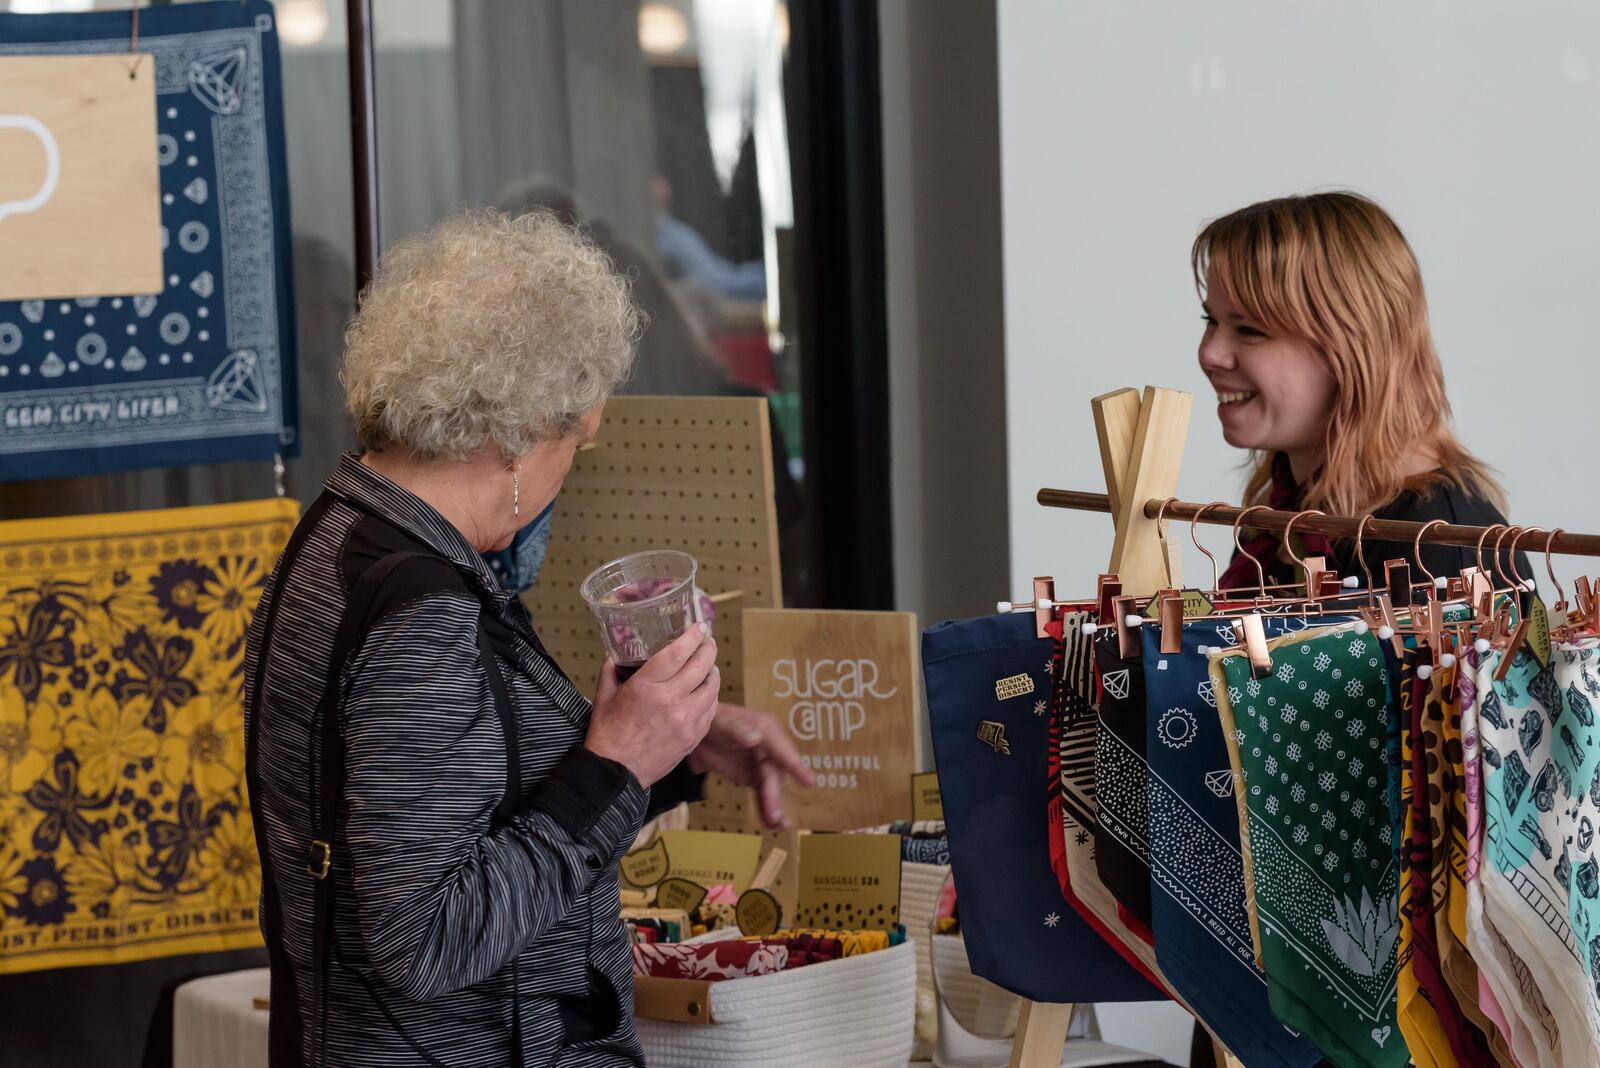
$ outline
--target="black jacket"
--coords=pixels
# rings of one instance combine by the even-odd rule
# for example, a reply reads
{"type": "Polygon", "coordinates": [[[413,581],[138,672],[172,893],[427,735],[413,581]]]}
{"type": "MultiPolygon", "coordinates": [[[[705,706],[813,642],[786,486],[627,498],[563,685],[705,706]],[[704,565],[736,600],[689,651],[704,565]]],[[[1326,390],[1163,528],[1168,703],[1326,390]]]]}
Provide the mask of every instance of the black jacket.
{"type": "Polygon", "coordinates": [[[605,1066],[642,1064],[642,1051],[633,1031],[630,944],[620,918],[617,862],[646,816],[651,797],[625,768],[583,749],[591,707],[542,648],[520,601],[505,592],[462,534],[424,502],[347,455],[327,483],[325,497],[301,523],[310,525],[294,566],[271,576],[257,614],[246,663],[247,708],[259,697],[254,797],[273,874],[263,887],[281,913],[280,948],[291,962],[303,1021],[313,1021],[313,880],[305,872],[310,838],[311,716],[326,687],[335,633],[359,573],[393,551],[421,551],[456,587],[412,596],[396,572],[379,587],[391,602],[345,664],[336,701],[345,779],[332,853],[335,900],[325,1046],[313,1042],[314,1024],[304,1027],[305,1063],[347,1066],[428,1064],[605,1066]],[[497,629],[514,635],[507,652],[493,653],[515,713],[521,801],[516,810],[495,816],[507,786],[507,742],[479,650],[480,612],[492,612],[497,629]],[[276,601],[267,663],[260,663],[262,625],[276,601]],[[511,1051],[513,1002],[520,1010],[521,1057],[511,1051]]]}

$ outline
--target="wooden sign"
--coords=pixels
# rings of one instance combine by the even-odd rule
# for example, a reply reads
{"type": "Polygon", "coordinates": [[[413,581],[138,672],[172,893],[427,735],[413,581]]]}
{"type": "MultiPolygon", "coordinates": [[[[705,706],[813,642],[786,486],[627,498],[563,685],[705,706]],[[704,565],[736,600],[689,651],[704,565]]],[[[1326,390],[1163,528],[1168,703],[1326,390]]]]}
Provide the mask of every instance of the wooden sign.
{"type": "Polygon", "coordinates": [[[746,704],[775,714],[783,722],[817,781],[815,789],[791,788],[785,807],[796,826],[817,830],[849,830],[903,819],[911,808],[910,776],[916,769],[916,718],[921,709],[916,618],[910,613],[751,609],[744,614],[744,671],[746,704]]]}
{"type": "Polygon", "coordinates": [[[658,908],[681,910],[691,915],[703,902],[709,893],[705,887],[688,879],[677,877],[671,877],[664,880],[657,889],[656,904],[658,908]]]}
{"type": "Polygon", "coordinates": [[[648,845],[632,851],[625,855],[620,862],[620,873],[622,880],[630,886],[641,889],[654,886],[667,876],[670,862],[665,843],[659,836],[648,845]]]}
{"type": "Polygon", "coordinates": [[[766,936],[775,933],[781,925],[783,911],[775,896],[767,890],[754,888],[741,895],[736,904],[736,920],[741,934],[748,936],[766,936]]]}
{"type": "MultiPolygon", "coordinates": [[[[1199,590],[1190,588],[1179,591],[1182,599],[1184,618],[1195,618],[1210,615],[1214,607],[1211,601],[1199,590]]],[[[1145,618],[1156,619],[1159,608],[1157,600],[1152,599],[1144,611],[1145,618]]]]}
{"type": "Polygon", "coordinates": [[[728,884],[734,887],[735,892],[741,892],[750,886],[759,864],[762,842],[760,836],[749,834],[676,830],[661,832],[657,840],[664,844],[670,859],[666,875],[691,881],[705,887],[728,884]]]}
{"type": "Polygon", "coordinates": [[[817,834],[806,836],[801,843],[799,901],[796,920],[799,927],[852,930],[879,930],[892,928],[899,922],[901,839],[897,834],[817,834]]]}
{"type": "Polygon", "coordinates": [[[0,56],[0,300],[155,294],[163,290],[158,151],[154,61],[149,54],[0,56]]]}
{"type": "Polygon", "coordinates": [[[926,820],[944,820],[942,800],[936,771],[913,775],[911,787],[912,795],[912,819],[917,821],[926,820]]]}

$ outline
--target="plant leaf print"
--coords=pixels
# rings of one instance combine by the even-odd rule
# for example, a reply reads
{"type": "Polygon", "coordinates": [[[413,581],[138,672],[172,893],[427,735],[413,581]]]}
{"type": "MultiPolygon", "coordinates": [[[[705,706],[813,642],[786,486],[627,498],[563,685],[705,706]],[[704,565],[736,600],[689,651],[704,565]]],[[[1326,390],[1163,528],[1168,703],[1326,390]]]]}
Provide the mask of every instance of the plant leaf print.
{"type": "Polygon", "coordinates": [[[1321,919],[1324,934],[1335,957],[1355,974],[1364,977],[1373,977],[1391,957],[1399,932],[1397,906],[1395,897],[1385,897],[1375,904],[1367,889],[1363,886],[1359,903],[1347,897],[1334,903],[1334,916],[1321,919]]]}

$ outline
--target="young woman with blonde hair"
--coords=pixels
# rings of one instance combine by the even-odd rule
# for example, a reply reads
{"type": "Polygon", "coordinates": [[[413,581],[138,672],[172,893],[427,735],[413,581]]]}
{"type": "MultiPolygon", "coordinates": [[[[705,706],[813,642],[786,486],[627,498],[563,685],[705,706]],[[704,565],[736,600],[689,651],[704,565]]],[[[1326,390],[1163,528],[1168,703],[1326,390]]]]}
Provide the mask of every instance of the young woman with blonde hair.
{"type": "MultiPolygon", "coordinates": [[[[1229,444],[1251,450],[1253,466],[1244,497],[1247,503],[1377,518],[1487,525],[1504,522],[1505,495],[1488,468],[1465,448],[1452,429],[1441,364],[1432,340],[1420,267],[1401,230],[1380,206],[1357,193],[1333,192],[1264,200],[1207,224],[1194,241],[1191,262],[1205,317],[1198,362],[1217,393],[1217,413],[1229,444]]],[[[1268,581],[1292,581],[1294,569],[1276,534],[1260,532],[1245,547],[1266,566],[1268,581]]],[[[1471,564],[1474,549],[1424,544],[1420,563],[1434,575],[1450,575],[1471,564]]],[[[1297,553],[1320,552],[1343,574],[1359,573],[1353,545],[1307,535],[1297,553]]],[[[1387,558],[1415,561],[1411,544],[1367,541],[1363,552],[1376,577],[1387,558]]],[[[1224,588],[1254,585],[1255,565],[1237,554],[1222,581],[1224,588]]],[[[1518,559],[1521,574],[1530,577],[1525,560],[1518,559]]]]}

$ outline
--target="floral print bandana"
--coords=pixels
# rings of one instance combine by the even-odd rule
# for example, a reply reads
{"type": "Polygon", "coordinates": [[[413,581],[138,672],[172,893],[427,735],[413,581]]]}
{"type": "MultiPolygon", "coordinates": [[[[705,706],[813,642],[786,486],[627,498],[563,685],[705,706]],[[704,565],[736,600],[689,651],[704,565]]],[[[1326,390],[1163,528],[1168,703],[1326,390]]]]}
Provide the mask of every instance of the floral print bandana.
{"type": "Polygon", "coordinates": [[[1425,850],[1419,857],[1416,818],[1419,787],[1423,793],[1421,803],[1425,808],[1427,783],[1416,775],[1416,709],[1427,693],[1429,683],[1418,677],[1419,653],[1409,648],[1401,659],[1399,681],[1391,707],[1390,730],[1399,755],[1390,768],[1391,797],[1398,797],[1399,809],[1392,809],[1398,860],[1400,936],[1397,947],[1397,1023],[1418,1068],[1451,1068],[1454,1062],[1436,987],[1443,985],[1439,976],[1431,933],[1418,902],[1418,884],[1412,877],[1417,863],[1429,864],[1425,850]]]}
{"type": "Polygon", "coordinates": [[[1232,651],[1213,658],[1212,676],[1233,769],[1263,969],[1269,980],[1269,1002],[1282,1021],[1307,1035],[1339,1068],[1400,1068],[1410,1057],[1396,1026],[1396,945],[1399,935],[1398,890],[1383,744],[1391,696],[1389,669],[1375,636],[1340,627],[1286,636],[1270,642],[1272,674],[1253,679],[1247,656],[1232,651]]]}
{"type": "Polygon", "coordinates": [[[245,635],[268,574],[299,516],[296,502],[283,499],[197,508],[0,523],[0,973],[121,962],[258,945],[259,864],[244,784],[242,689],[245,635]]]}

